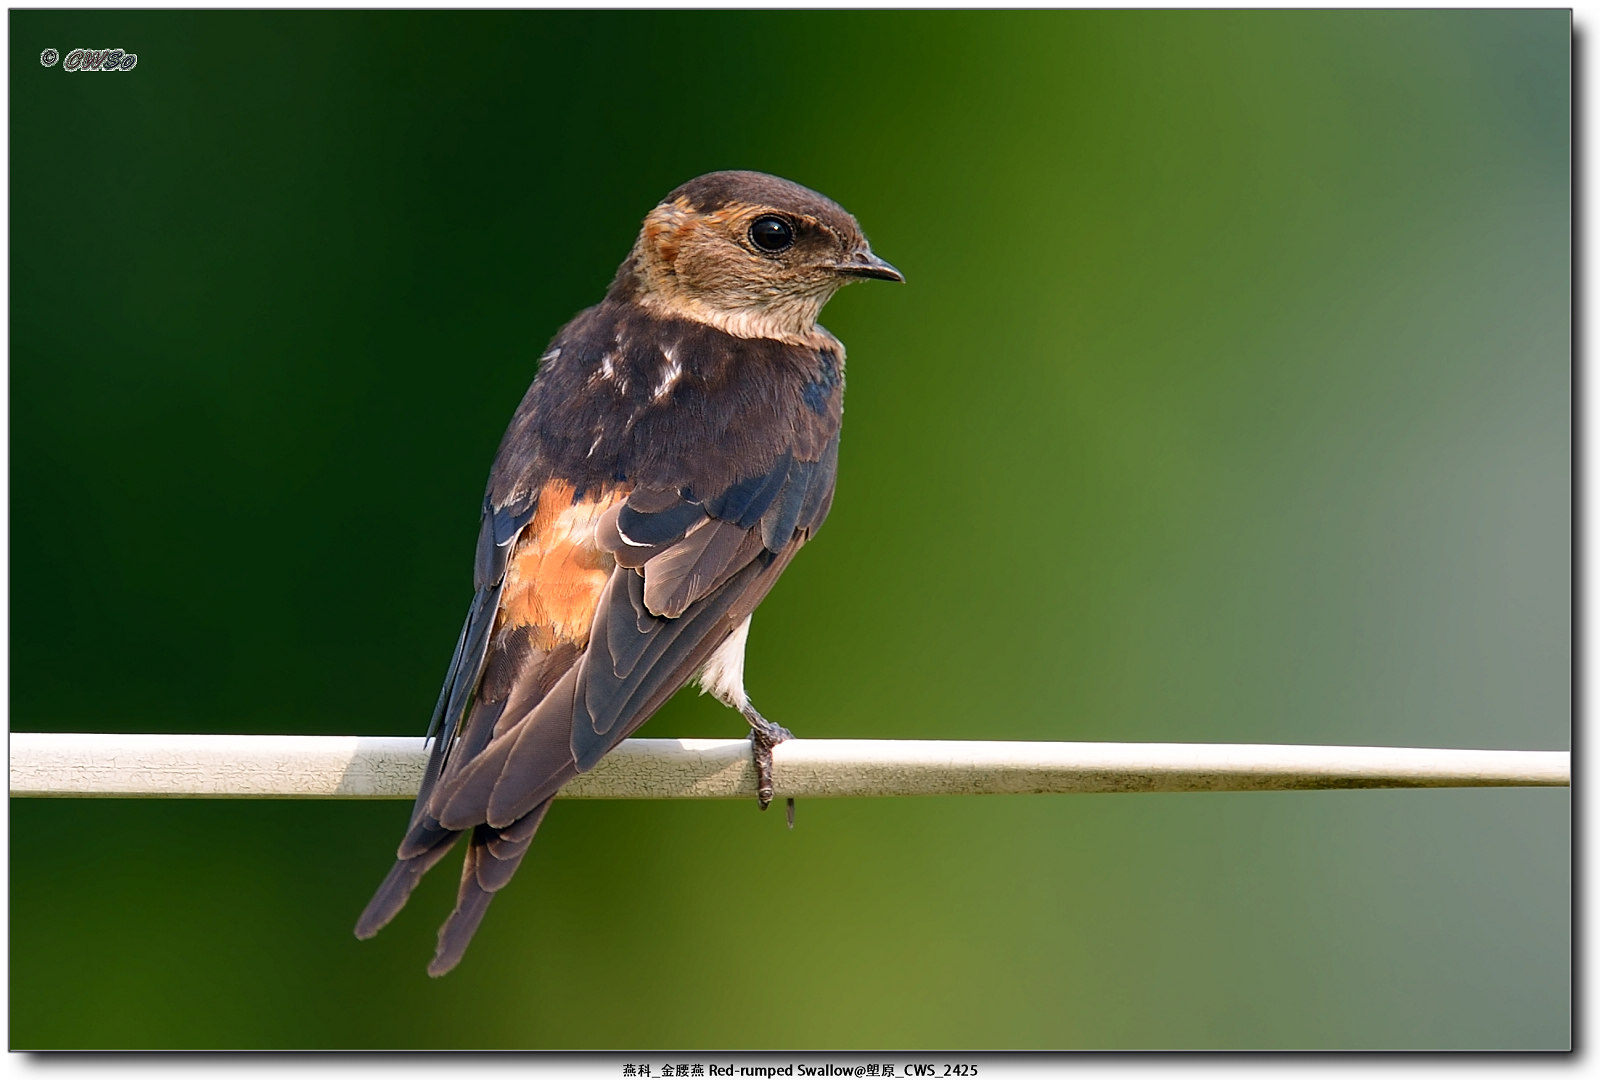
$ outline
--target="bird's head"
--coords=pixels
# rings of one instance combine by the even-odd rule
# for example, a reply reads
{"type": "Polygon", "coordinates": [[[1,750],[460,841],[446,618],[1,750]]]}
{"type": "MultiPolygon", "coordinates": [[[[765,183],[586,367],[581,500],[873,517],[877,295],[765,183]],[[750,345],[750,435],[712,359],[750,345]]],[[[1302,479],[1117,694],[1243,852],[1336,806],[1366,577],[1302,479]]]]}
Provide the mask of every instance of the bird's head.
{"type": "Polygon", "coordinates": [[[873,254],[854,217],[829,199],[790,181],[757,172],[727,171],[698,176],[669,194],[646,218],[634,248],[620,270],[612,289],[659,313],[708,323],[739,337],[797,340],[811,333],[822,308],[837,289],[863,277],[903,282],[901,272],[873,254]]]}

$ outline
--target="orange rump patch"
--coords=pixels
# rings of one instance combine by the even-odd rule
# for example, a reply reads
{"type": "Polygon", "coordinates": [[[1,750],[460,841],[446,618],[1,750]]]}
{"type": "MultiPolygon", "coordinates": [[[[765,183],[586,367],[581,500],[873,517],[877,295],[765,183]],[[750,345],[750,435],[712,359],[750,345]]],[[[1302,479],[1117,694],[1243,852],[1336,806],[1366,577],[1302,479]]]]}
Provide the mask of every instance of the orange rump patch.
{"type": "Polygon", "coordinates": [[[586,645],[599,599],[616,561],[597,546],[596,525],[606,510],[627,496],[625,489],[613,489],[573,502],[573,486],[560,480],[548,483],[540,493],[537,512],[521,536],[507,564],[497,627],[532,626],[535,646],[546,651],[565,641],[581,648],[586,645]]]}

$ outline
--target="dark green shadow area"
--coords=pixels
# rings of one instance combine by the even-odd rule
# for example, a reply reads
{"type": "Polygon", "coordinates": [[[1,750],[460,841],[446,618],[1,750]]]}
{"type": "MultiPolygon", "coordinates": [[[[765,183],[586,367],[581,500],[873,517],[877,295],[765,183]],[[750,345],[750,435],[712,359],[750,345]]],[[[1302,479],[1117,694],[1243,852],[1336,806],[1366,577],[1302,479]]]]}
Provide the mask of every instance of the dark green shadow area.
{"type": "MultiPolygon", "coordinates": [[[[785,174],[847,205],[909,285],[848,289],[824,316],[851,351],[840,488],[831,519],[757,615],[747,675],[765,713],[810,737],[1083,739],[1566,748],[1571,714],[1570,22],[1567,12],[1269,13],[16,12],[11,13],[11,723],[13,730],[421,734],[467,602],[479,496],[494,448],[552,333],[601,294],[648,208],[689,176],[733,166],[785,174]],[[119,47],[139,54],[135,70],[114,76],[40,67],[45,48],[119,47]]],[[[436,982],[422,974],[454,889],[450,861],[374,942],[349,935],[402,830],[402,804],[35,801],[11,803],[11,1041],[13,1048],[1561,1048],[1571,1041],[1570,797],[1563,791],[1485,790],[806,802],[794,833],[746,804],[561,804],[457,973],[436,982]]],[[[650,736],[734,736],[738,717],[685,694],[647,727],[650,736]]]]}

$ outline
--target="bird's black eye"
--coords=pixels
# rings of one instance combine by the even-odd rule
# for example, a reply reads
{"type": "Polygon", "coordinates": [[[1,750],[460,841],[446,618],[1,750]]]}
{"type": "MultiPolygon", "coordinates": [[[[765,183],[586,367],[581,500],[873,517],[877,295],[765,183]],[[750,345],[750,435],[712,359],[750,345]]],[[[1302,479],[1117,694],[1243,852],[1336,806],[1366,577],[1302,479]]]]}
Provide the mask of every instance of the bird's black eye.
{"type": "Polygon", "coordinates": [[[794,241],[792,226],[787,221],[779,217],[768,215],[756,219],[750,226],[749,234],[751,242],[760,250],[771,253],[781,252],[792,245],[794,241]]]}

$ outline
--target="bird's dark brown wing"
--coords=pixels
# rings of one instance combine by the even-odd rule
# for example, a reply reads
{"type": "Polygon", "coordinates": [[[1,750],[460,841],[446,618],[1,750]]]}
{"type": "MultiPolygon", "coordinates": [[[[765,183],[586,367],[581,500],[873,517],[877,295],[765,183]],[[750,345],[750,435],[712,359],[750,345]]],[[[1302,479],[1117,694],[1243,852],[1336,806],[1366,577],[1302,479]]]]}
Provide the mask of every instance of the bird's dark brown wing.
{"type": "Polygon", "coordinates": [[[510,879],[558,789],[630,735],[695,673],[768,592],[791,558],[822,522],[832,501],[838,448],[836,434],[812,461],[788,447],[767,465],[709,495],[673,488],[619,485],[585,492],[559,480],[547,482],[533,498],[488,510],[479,543],[478,588],[436,715],[438,731],[427,773],[398,862],[357,925],[358,936],[370,936],[394,916],[419,880],[463,831],[472,833],[457,908],[441,931],[439,951],[429,971],[438,975],[456,964],[494,893],[510,879]]]}
{"type": "Polygon", "coordinates": [[[526,717],[509,727],[434,795],[431,807],[444,828],[459,829],[482,823],[502,828],[535,808],[579,772],[586,771],[636,728],[695,673],[766,594],[788,562],[824,517],[832,494],[836,444],[822,460],[803,463],[787,451],[767,469],[704,501],[665,489],[636,488],[600,520],[597,540],[617,562],[597,605],[589,641],[579,661],[526,717]]]}

